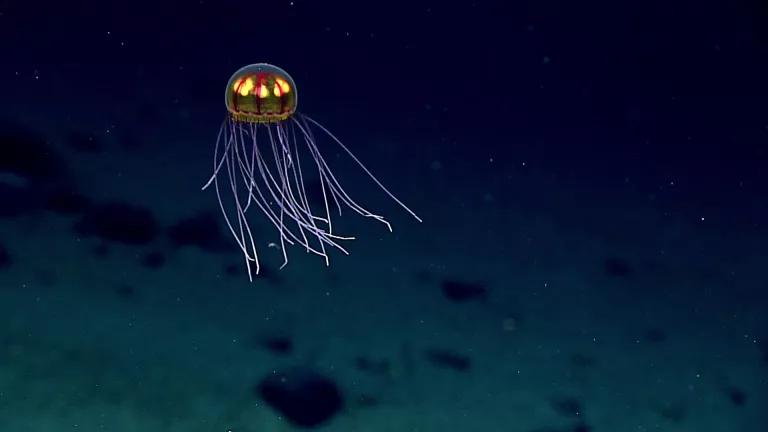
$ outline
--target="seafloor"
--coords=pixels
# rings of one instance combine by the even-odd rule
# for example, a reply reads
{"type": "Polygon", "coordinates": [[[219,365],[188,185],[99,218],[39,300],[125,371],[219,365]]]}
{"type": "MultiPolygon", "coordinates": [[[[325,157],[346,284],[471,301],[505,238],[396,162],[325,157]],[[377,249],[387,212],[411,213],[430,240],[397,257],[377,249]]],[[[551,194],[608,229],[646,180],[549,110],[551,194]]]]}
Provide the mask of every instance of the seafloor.
{"type": "MultiPolygon", "coordinates": [[[[125,104],[111,110],[60,111],[54,107],[5,106],[0,142],[0,430],[11,432],[99,431],[124,432],[273,432],[311,427],[326,431],[671,432],[765,431],[768,424],[768,318],[765,313],[765,232],[719,216],[716,209],[703,216],[683,206],[668,206],[619,180],[603,189],[565,177],[541,163],[454,150],[472,144],[435,136],[433,142],[379,125],[371,132],[342,116],[316,115],[355,149],[384,182],[425,220],[420,225],[394,205],[333,149],[325,145],[354,196],[391,219],[395,232],[347,212],[340,225],[358,238],[349,245],[351,256],[334,253],[329,268],[297,247],[290,249],[290,264],[281,271],[275,232],[265,225],[256,226],[266,270],[254,283],[248,283],[241,261],[220,220],[214,193],[199,190],[210,174],[213,139],[223,111],[174,108],[125,104]]],[[[94,107],[99,96],[83,104],[94,107]]]]}

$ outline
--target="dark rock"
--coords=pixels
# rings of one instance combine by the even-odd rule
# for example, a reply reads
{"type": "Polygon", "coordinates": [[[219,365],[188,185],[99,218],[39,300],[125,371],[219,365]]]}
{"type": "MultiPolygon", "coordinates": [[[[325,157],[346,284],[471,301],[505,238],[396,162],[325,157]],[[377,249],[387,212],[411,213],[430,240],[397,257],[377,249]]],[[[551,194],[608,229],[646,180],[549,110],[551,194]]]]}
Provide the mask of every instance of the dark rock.
{"type": "Polygon", "coordinates": [[[168,234],[172,242],[177,246],[194,246],[209,252],[235,251],[236,246],[233,239],[231,243],[223,236],[219,228],[218,218],[212,213],[205,212],[189,218],[184,219],[171,226],[168,230],[168,234]]]}
{"type": "Polygon", "coordinates": [[[538,428],[531,431],[532,432],[591,432],[593,429],[587,424],[583,422],[579,422],[571,426],[565,427],[548,427],[538,428]]]}
{"type": "Polygon", "coordinates": [[[448,280],[442,282],[442,290],[445,297],[454,302],[465,302],[475,300],[484,300],[487,296],[487,289],[484,283],[470,283],[448,280]]]}
{"type": "Polygon", "coordinates": [[[155,239],[159,231],[158,224],[150,211],[141,207],[120,203],[109,203],[91,207],[75,225],[75,231],[81,235],[98,237],[104,240],[117,242],[132,245],[141,245],[149,243],[155,239]]]}
{"type": "Polygon", "coordinates": [[[2,151],[2,157],[0,157],[0,171],[13,173],[35,184],[40,183],[47,183],[64,175],[66,170],[64,161],[43,137],[15,125],[5,122],[0,122],[0,147],[2,151]]]}
{"type": "Polygon", "coordinates": [[[605,274],[612,277],[616,277],[625,278],[631,276],[633,271],[630,265],[626,260],[616,257],[607,257],[604,262],[604,270],[605,274]]]}
{"type": "Polygon", "coordinates": [[[736,387],[730,387],[727,391],[730,401],[736,406],[743,406],[746,402],[747,397],[744,391],[736,387]]]}
{"type": "Polygon", "coordinates": [[[590,432],[592,431],[592,427],[587,424],[588,423],[580,422],[573,426],[572,431],[573,432],[590,432]]]}
{"type": "Polygon", "coordinates": [[[10,266],[12,262],[11,256],[10,255],[8,251],[1,244],[0,247],[0,269],[6,268],[10,266]]]}
{"type": "Polygon", "coordinates": [[[565,429],[556,427],[538,427],[536,428],[531,430],[530,432],[567,432],[565,429]]]}
{"type": "Polygon", "coordinates": [[[48,210],[56,213],[65,214],[79,214],[83,213],[89,209],[91,204],[88,198],[76,191],[59,189],[49,193],[46,200],[45,207],[48,210]]]}
{"type": "Polygon", "coordinates": [[[160,252],[154,251],[156,252],[151,252],[145,255],[142,260],[142,264],[146,267],[152,269],[159,269],[165,264],[166,260],[165,255],[160,252]]]}
{"type": "Polygon", "coordinates": [[[262,342],[262,346],[272,352],[276,354],[285,355],[292,353],[293,349],[293,343],[291,339],[287,337],[283,336],[275,336],[264,339],[262,342]]]}
{"type": "Polygon", "coordinates": [[[271,407],[287,419],[293,425],[306,428],[311,428],[319,426],[328,422],[342,410],[344,404],[342,393],[334,382],[323,375],[310,369],[297,368],[291,370],[272,373],[265,377],[255,388],[256,395],[260,397],[271,407]]]}
{"type": "Polygon", "coordinates": [[[7,218],[12,218],[36,210],[38,205],[35,201],[36,192],[30,188],[24,187],[19,187],[0,183],[0,217],[7,218]]]}
{"type": "Polygon", "coordinates": [[[468,371],[471,367],[471,361],[469,357],[459,354],[449,350],[441,349],[428,349],[425,353],[426,359],[433,365],[438,367],[451,369],[462,372],[468,371]]]}

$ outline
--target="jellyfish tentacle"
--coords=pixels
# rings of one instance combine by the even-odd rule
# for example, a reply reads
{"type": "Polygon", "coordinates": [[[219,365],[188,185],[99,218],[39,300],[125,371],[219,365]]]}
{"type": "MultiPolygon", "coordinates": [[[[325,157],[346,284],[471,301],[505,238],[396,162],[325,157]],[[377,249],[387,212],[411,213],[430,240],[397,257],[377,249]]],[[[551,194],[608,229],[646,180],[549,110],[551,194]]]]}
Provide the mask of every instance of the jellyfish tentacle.
{"type": "Polygon", "coordinates": [[[318,173],[323,181],[327,183],[338,210],[340,216],[342,213],[339,198],[349,207],[361,214],[365,214],[354,207],[354,203],[344,199],[344,196],[338,191],[337,186],[341,186],[336,182],[332,181],[331,176],[330,169],[322,158],[314,144],[314,138],[309,130],[305,130],[301,125],[297,125],[303,133],[303,138],[318,168],[318,173]]]}
{"type": "MultiPolygon", "coordinates": [[[[266,161],[260,151],[258,159],[261,163],[259,167],[266,184],[275,201],[280,201],[275,192],[275,190],[279,190],[280,186],[271,171],[266,161]]],[[[306,223],[303,219],[297,217],[291,213],[288,215],[294,216],[294,220],[306,227],[306,223]]],[[[334,235],[329,237],[345,240],[351,240],[355,237],[343,237],[334,235]]]]}
{"type": "MultiPolygon", "coordinates": [[[[241,175],[245,183],[247,183],[248,193],[246,204],[243,209],[244,214],[248,209],[250,207],[252,195],[251,193],[253,186],[253,182],[249,181],[253,176],[252,169],[251,167],[249,175],[241,170],[241,175]]],[[[240,142],[242,146],[242,152],[245,158],[245,162],[248,162],[247,158],[248,154],[245,147],[245,143],[246,141],[243,135],[248,135],[246,127],[241,126],[237,128],[240,136],[240,142]]],[[[249,164],[249,169],[251,166],[249,164]]]]}
{"type": "Polygon", "coordinates": [[[318,166],[321,175],[325,177],[331,190],[332,194],[336,196],[350,208],[362,216],[374,218],[386,225],[389,231],[392,231],[391,225],[383,216],[375,214],[367,210],[358,204],[348,195],[334,175],[325,161],[314,142],[314,139],[308,131],[305,125],[303,128],[297,120],[300,129],[304,132],[305,142],[308,146],[318,166]]]}
{"type": "MultiPolygon", "coordinates": [[[[240,242],[234,229],[229,219],[229,217],[224,206],[220,191],[218,184],[218,176],[214,175],[212,178],[215,188],[216,193],[220,208],[224,217],[226,223],[232,234],[243,252],[247,254],[247,250],[244,245],[240,242]]],[[[228,162],[228,153],[224,153],[222,161],[226,163],[228,162]]],[[[228,151],[230,143],[228,142],[225,150],[228,151]]],[[[225,139],[230,139],[226,135],[225,139]]]]}
{"type": "MultiPolygon", "coordinates": [[[[324,179],[321,174],[319,178],[320,180],[320,185],[322,193],[327,220],[328,228],[328,234],[332,234],[333,229],[331,217],[328,202],[324,179]]],[[[335,197],[333,197],[336,202],[337,206],[340,209],[338,202],[335,197]]]]}
{"type": "MultiPolygon", "coordinates": [[[[285,206],[284,204],[286,196],[285,185],[286,183],[282,175],[282,168],[280,171],[281,182],[280,221],[280,237],[282,252],[284,257],[284,261],[280,268],[281,269],[285,267],[288,263],[287,252],[284,246],[283,219],[285,211],[285,206]]],[[[276,159],[276,164],[279,165],[278,158],[278,154],[275,148],[275,144],[271,132],[271,128],[267,128],[274,155],[276,159]]],[[[299,231],[305,243],[308,243],[306,237],[299,223],[299,231]]]]}
{"type": "MultiPolygon", "coordinates": [[[[276,189],[278,186],[274,177],[271,173],[269,169],[266,165],[263,165],[265,180],[268,184],[271,180],[276,189]],[[269,179],[266,178],[269,177],[269,179]]],[[[343,240],[354,240],[354,237],[348,236],[350,237],[345,237],[341,236],[328,234],[326,232],[326,237],[333,238],[343,240]]],[[[305,224],[307,223],[303,221],[299,221],[299,223],[305,224]]],[[[272,192],[274,198],[277,200],[277,198],[274,194],[274,192],[272,192]]]]}
{"type": "MultiPolygon", "coordinates": [[[[267,202],[266,199],[258,186],[253,189],[258,193],[258,197],[254,194],[254,201],[260,209],[267,217],[270,222],[279,230],[280,226],[279,221],[279,216],[277,216],[267,202]]],[[[302,242],[288,227],[284,226],[284,232],[286,235],[285,240],[292,246],[296,241],[303,246],[307,247],[308,245],[302,242]]],[[[310,246],[308,247],[310,252],[320,255],[323,254],[310,246]]]]}
{"type": "MultiPolygon", "coordinates": [[[[303,175],[301,171],[300,155],[293,152],[293,148],[291,144],[291,139],[284,124],[279,124],[276,129],[278,130],[278,138],[282,140],[282,144],[285,152],[291,162],[291,171],[293,183],[295,186],[295,194],[298,198],[298,202],[308,217],[313,226],[316,226],[313,221],[320,219],[312,213],[311,208],[307,199],[303,183],[303,175]]],[[[293,192],[293,187],[290,191],[293,192]]],[[[295,133],[294,140],[295,142],[295,133]]]]}
{"type": "Polygon", "coordinates": [[[384,192],[410,214],[419,222],[423,222],[421,218],[418,216],[392,193],[386,188],[356,156],[333,134],[329,130],[319,123],[306,115],[300,114],[301,117],[312,123],[321,129],[337,143],[360,167],[384,192]]]}
{"type": "MultiPolygon", "coordinates": [[[[252,149],[256,154],[256,164],[267,188],[274,201],[279,202],[280,200],[273,189],[272,184],[278,191],[280,188],[259,150],[257,146],[252,149]]],[[[256,201],[262,211],[275,226],[279,230],[280,226],[279,221],[279,216],[274,213],[259,187],[253,188],[259,195],[256,201]]],[[[308,245],[291,232],[289,228],[284,225],[282,231],[307,248],[308,245]]],[[[311,230],[306,224],[294,214],[295,209],[290,209],[292,210],[284,213],[296,222],[311,230]]],[[[347,255],[349,253],[337,243],[324,237],[323,241],[333,245],[347,255]]],[[[315,249],[310,246],[310,251],[318,255],[323,255],[323,253],[315,249]]],[[[247,161],[241,168],[242,172],[246,170],[247,161]]],[[[286,239],[289,243],[294,244],[287,237],[286,239]]],[[[256,182],[254,177],[250,182],[256,182]]]]}
{"type": "MultiPolygon", "coordinates": [[[[253,201],[275,226],[279,230],[279,218],[271,208],[258,185],[255,176],[252,174],[256,168],[252,166],[248,166],[249,162],[247,160],[240,163],[240,170],[244,178],[253,186],[249,191],[253,201]],[[258,197],[253,193],[254,189],[258,193],[258,197]]],[[[254,165],[260,165],[262,161],[257,145],[253,145],[251,153],[254,165]]],[[[288,233],[289,236],[303,245],[304,243],[293,234],[290,229],[284,226],[284,233],[288,233]]],[[[295,243],[289,238],[285,238],[291,244],[295,243]]],[[[277,200],[276,195],[272,192],[273,199],[277,200]]],[[[245,146],[242,144],[243,152],[245,152],[245,146]]],[[[269,184],[266,185],[269,189],[269,184]]]]}
{"type": "MultiPolygon", "coordinates": [[[[352,237],[343,237],[332,235],[326,233],[321,236],[322,241],[339,249],[344,253],[348,255],[348,252],[340,245],[331,239],[350,240],[355,239],[352,237]]],[[[276,188],[280,187],[276,183],[276,182],[267,165],[263,163],[260,167],[266,183],[269,184],[270,179],[276,188]]],[[[296,223],[303,224],[303,226],[307,227],[304,221],[299,219],[295,219],[296,223]]],[[[276,201],[278,201],[278,199],[275,195],[271,187],[268,187],[273,196],[276,201]]],[[[293,214],[288,212],[289,216],[293,216],[293,214]]]]}
{"type": "MultiPolygon", "coordinates": [[[[298,190],[295,196],[291,183],[291,173],[294,181],[297,177],[295,164],[291,155],[288,151],[289,148],[287,144],[283,129],[279,123],[275,127],[275,135],[282,151],[276,154],[276,158],[280,159],[282,162],[280,177],[292,205],[303,213],[306,217],[304,220],[308,226],[311,225],[312,231],[317,237],[322,249],[322,242],[319,238],[321,234],[316,227],[310,210],[306,208],[298,190]],[[296,199],[296,195],[299,195],[299,200],[296,199]]],[[[273,150],[277,152],[276,146],[273,146],[273,150]]]]}
{"type": "Polygon", "coordinates": [[[313,214],[306,198],[302,193],[304,189],[303,180],[303,174],[301,173],[300,158],[297,152],[294,156],[287,130],[283,124],[276,125],[276,134],[283,150],[285,156],[291,161],[290,166],[291,173],[288,172],[288,164],[284,163],[285,178],[288,178],[287,185],[291,200],[306,216],[305,220],[312,228],[310,231],[317,237],[327,265],[329,265],[329,258],[325,250],[325,246],[321,237],[329,234],[318,227],[314,221],[319,218],[313,214]],[[291,174],[295,187],[295,195],[290,180],[291,174]]]}
{"type": "Polygon", "coordinates": [[[342,201],[350,208],[362,215],[366,217],[371,217],[385,224],[391,232],[391,227],[384,217],[373,213],[364,208],[353,200],[346,192],[338,181],[330,168],[317,147],[311,130],[307,124],[301,125],[297,120],[297,124],[304,134],[305,142],[309,148],[311,153],[315,159],[321,174],[327,181],[333,196],[342,201]]]}
{"type": "Polygon", "coordinates": [[[214,184],[218,202],[226,224],[242,253],[247,267],[249,280],[254,279],[251,263],[255,263],[255,275],[260,273],[260,264],[253,231],[249,222],[247,212],[254,204],[278,230],[283,258],[282,268],[288,264],[286,245],[300,244],[309,252],[323,257],[329,266],[329,254],[326,245],[338,249],[345,254],[350,254],[338,241],[352,240],[356,237],[334,234],[328,194],[341,213],[341,203],[363,216],[371,217],[391,227],[384,217],[373,213],[359,205],[343,188],[318,149],[309,124],[313,120],[295,119],[289,127],[287,123],[266,124],[264,128],[271,148],[272,157],[268,157],[262,150],[258,138],[262,124],[241,122],[231,117],[221,124],[214,152],[213,173],[203,190],[214,184]],[[318,171],[325,215],[315,214],[309,201],[298,142],[299,138],[304,141],[318,171]],[[227,186],[234,202],[234,214],[230,215],[225,206],[219,177],[225,170],[227,175],[227,186]],[[307,233],[316,238],[317,244],[315,248],[307,233]],[[298,232],[291,229],[294,225],[298,232]]]}
{"type": "MultiPolygon", "coordinates": [[[[287,203],[293,212],[298,218],[302,218],[302,215],[294,197],[290,194],[289,185],[286,172],[287,170],[287,164],[283,156],[282,142],[278,150],[277,142],[272,132],[272,128],[268,126],[267,130],[276,168],[279,176],[280,184],[280,202],[281,212],[287,203]]],[[[299,231],[306,244],[308,242],[303,226],[306,224],[298,223],[299,231]]]]}
{"type": "MultiPolygon", "coordinates": [[[[251,158],[251,162],[248,162],[246,158],[239,168],[246,182],[250,185],[248,192],[251,196],[252,202],[256,202],[262,212],[266,214],[269,219],[279,227],[279,224],[276,224],[277,216],[267,210],[269,206],[259,188],[254,175],[256,163],[255,161],[258,153],[258,145],[254,134],[251,134],[252,141],[251,158]],[[252,192],[255,190],[259,193],[259,198],[252,192]],[[261,203],[259,200],[261,197],[261,203]]],[[[241,146],[243,153],[247,153],[244,142],[241,146]]],[[[293,245],[293,241],[288,239],[289,243],[293,245]]]]}
{"type": "MultiPolygon", "coordinates": [[[[242,228],[242,216],[240,212],[239,203],[237,204],[238,208],[238,223],[242,238],[238,236],[230,220],[223,203],[218,183],[218,175],[214,177],[214,184],[219,204],[226,223],[230,231],[243,252],[246,264],[248,270],[249,280],[252,280],[251,271],[249,261],[254,261],[256,264],[256,275],[259,271],[259,263],[252,235],[246,224],[246,228],[250,241],[253,253],[253,257],[251,257],[245,242],[245,237],[242,228]]],[[[226,166],[229,182],[237,203],[237,198],[232,168],[233,160],[229,160],[232,152],[227,152],[225,156],[224,166],[226,166]]],[[[228,148],[231,148],[231,143],[228,143],[228,148]]],[[[225,138],[229,140],[232,137],[225,138]]]]}
{"type": "Polygon", "coordinates": [[[227,170],[234,199],[238,218],[238,226],[240,234],[240,242],[243,246],[249,278],[252,281],[251,269],[248,261],[255,262],[257,275],[259,273],[260,267],[252,232],[249,225],[237,191],[237,175],[235,161],[240,167],[241,161],[237,143],[238,131],[233,131],[233,138],[235,142],[230,153],[230,161],[227,162],[227,170]],[[251,257],[247,250],[246,233],[253,252],[253,257],[251,257]]]}
{"type": "MultiPolygon", "coordinates": [[[[252,231],[247,219],[246,212],[250,204],[252,195],[251,192],[252,183],[248,180],[253,176],[249,177],[242,171],[243,161],[244,159],[247,163],[247,153],[243,153],[243,157],[242,159],[236,142],[233,147],[234,149],[234,155],[237,159],[238,165],[243,183],[247,182],[249,187],[248,192],[248,201],[245,207],[240,207],[239,197],[236,197],[236,199],[241,227],[241,233],[243,233],[242,225],[247,233],[250,244],[253,251],[253,260],[256,264],[256,274],[258,274],[260,269],[259,263],[252,231]]],[[[244,142],[242,131],[242,124],[241,126],[236,128],[242,133],[239,134],[241,143],[244,142]]],[[[250,276],[250,264],[247,268],[250,276]]],[[[244,234],[243,236],[243,242],[245,239],[244,234]]],[[[237,135],[235,135],[235,140],[237,139],[237,135]]],[[[244,151],[244,145],[242,147],[244,151]]]]}
{"type": "MultiPolygon", "coordinates": [[[[312,224],[315,229],[319,229],[315,223],[315,220],[325,221],[328,226],[327,234],[331,234],[331,230],[330,219],[325,220],[322,218],[313,215],[307,196],[301,164],[301,157],[298,151],[298,146],[296,142],[295,127],[292,123],[291,132],[293,147],[290,149],[290,142],[288,143],[289,149],[295,154],[296,168],[294,171],[294,179],[297,185],[297,193],[298,193],[310,215],[312,215],[311,220],[312,224]]],[[[325,250],[325,244],[318,237],[321,249],[325,255],[326,266],[330,266],[329,258],[325,250]]]]}
{"type": "MultiPolygon", "coordinates": [[[[256,185],[254,181],[255,159],[255,152],[252,148],[250,162],[249,167],[249,195],[253,196],[252,195],[252,190],[256,185]]],[[[251,124],[249,129],[252,140],[252,146],[254,149],[258,145],[257,141],[256,124],[251,124]]],[[[245,141],[243,141],[243,146],[245,146],[245,141]]],[[[249,201],[250,204],[250,198],[249,201]]]]}
{"type": "MultiPolygon", "coordinates": [[[[295,125],[291,123],[291,130],[292,142],[293,146],[292,151],[294,152],[297,163],[298,169],[299,179],[298,183],[302,197],[304,201],[306,208],[310,209],[310,206],[303,176],[303,172],[301,168],[301,159],[296,138],[295,125]]],[[[328,233],[332,232],[332,229],[329,217],[314,216],[314,219],[320,221],[329,225],[328,233]]]]}
{"type": "Polygon", "coordinates": [[[249,280],[253,280],[252,269],[259,274],[259,261],[252,223],[253,215],[252,207],[256,207],[278,231],[283,259],[282,269],[289,263],[286,245],[301,245],[309,252],[322,256],[328,266],[330,249],[336,248],[348,255],[341,243],[355,237],[335,234],[330,199],[341,216],[343,206],[365,217],[374,218],[392,230],[390,223],[382,216],[365,209],[346,192],[321,153],[314,135],[326,134],[340,146],[386,194],[419,221],[422,220],[383,185],[343,143],[326,128],[314,120],[296,112],[296,85],[285,71],[272,65],[260,63],[244,67],[235,72],[227,84],[226,103],[229,114],[220,128],[214,152],[212,175],[202,187],[203,191],[214,184],[218,202],[228,228],[240,248],[247,265],[249,280]],[[312,168],[313,163],[317,170],[323,202],[318,204],[309,193],[317,192],[306,183],[305,168],[312,168]],[[312,159],[305,165],[301,159],[306,157],[301,151],[308,151],[312,159]],[[273,92],[263,86],[274,84],[273,92]]]}
{"type": "MultiPolygon", "coordinates": [[[[278,218],[271,209],[268,202],[259,188],[254,173],[256,168],[258,151],[257,132],[257,125],[253,123],[250,127],[251,143],[251,159],[249,164],[246,160],[245,166],[241,166],[241,172],[248,172],[247,178],[249,185],[249,194],[260,209],[275,226],[277,228],[279,228],[278,218]],[[252,192],[255,190],[259,193],[258,197],[252,192]]],[[[297,241],[301,242],[290,230],[286,228],[286,232],[297,241]]],[[[293,240],[287,238],[288,244],[294,244],[293,240]]],[[[245,145],[243,142],[243,152],[245,152],[245,145]]]]}
{"type": "MultiPolygon", "coordinates": [[[[322,165],[318,163],[314,153],[315,149],[310,145],[310,142],[314,142],[314,136],[306,124],[302,129],[302,127],[295,118],[293,118],[294,126],[298,127],[301,130],[303,139],[308,146],[311,154],[316,163],[321,182],[321,188],[323,188],[323,193],[325,194],[324,186],[327,181],[327,176],[324,174],[322,165]]],[[[330,188],[331,196],[337,208],[339,215],[342,214],[341,206],[339,200],[334,192],[332,183],[327,185],[330,188]]],[[[330,215],[328,212],[328,216],[330,219],[330,215]]]]}
{"type": "MultiPolygon", "coordinates": [[[[251,133],[252,142],[251,157],[251,162],[249,162],[247,158],[240,159],[240,169],[241,175],[246,183],[248,183],[248,188],[249,202],[256,202],[261,211],[266,214],[274,224],[274,221],[271,214],[267,212],[263,205],[258,200],[256,196],[253,192],[255,188],[258,192],[258,185],[255,180],[254,172],[255,168],[255,161],[258,145],[256,135],[255,133],[251,133]]],[[[243,140],[240,145],[242,153],[247,155],[247,150],[245,144],[245,140],[243,140]]],[[[251,125],[251,130],[255,132],[255,127],[251,125]]],[[[262,199],[266,203],[260,191],[259,194],[262,199]]],[[[292,240],[288,239],[289,244],[293,244],[292,240]]],[[[240,127],[243,128],[242,124],[240,127]]]]}
{"type": "MultiPolygon", "coordinates": [[[[201,190],[207,189],[214,180],[224,161],[224,159],[217,161],[219,145],[223,133],[225,134],[226,127],[228,119],[226,117],[219,130],[215,146],[214,153],[213,174],[206,183],[202,186],[201,190]]],[[[227,152],[225,147],[224,154],[227,152]]]]}

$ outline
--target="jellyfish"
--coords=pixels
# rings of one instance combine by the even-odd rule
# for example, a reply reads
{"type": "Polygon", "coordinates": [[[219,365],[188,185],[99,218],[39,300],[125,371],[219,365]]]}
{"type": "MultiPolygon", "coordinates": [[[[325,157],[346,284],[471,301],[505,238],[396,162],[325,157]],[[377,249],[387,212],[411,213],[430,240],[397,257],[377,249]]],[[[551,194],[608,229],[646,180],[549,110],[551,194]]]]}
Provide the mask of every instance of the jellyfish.
{"type": "Polygon", "coordinates": [[[381,190],[418,221],[423,221],[381,183],[362,162],[328,129],[308,116],[297,112],[297,90],[294,80],[282,69],[271,64],[259,63],[243,67],[235,72],[228,81],[225,93],[225,102],[228,113],[220,128],[215,144],[212,175],[202,189],[213,185],[221,212],[228,228],[243,254],[249,279],[253,281],[253,272],[258,275],[260,267],[255,238],[250,217],[254,212],[275,227],[279,235],[279,243],[268,243],[282,251],[283,259],[281,270],[288,262],[286,245],[299,245],[309,253],[321,256],[329,266],[329,250],[336,249],[348,255],[343,243],[355,237],[334,232],[332,216],[346,208],[364,217],[373,219],[385,225],[391,233],[393,227],[384,217],[366,209],[347,193],[319,150],[317,143],[320,137],[333,142],[346,153],[381,190]],[[310,198],[305,181],[309,169],[316,173],[319,183],[318,196],[310,198]]]}

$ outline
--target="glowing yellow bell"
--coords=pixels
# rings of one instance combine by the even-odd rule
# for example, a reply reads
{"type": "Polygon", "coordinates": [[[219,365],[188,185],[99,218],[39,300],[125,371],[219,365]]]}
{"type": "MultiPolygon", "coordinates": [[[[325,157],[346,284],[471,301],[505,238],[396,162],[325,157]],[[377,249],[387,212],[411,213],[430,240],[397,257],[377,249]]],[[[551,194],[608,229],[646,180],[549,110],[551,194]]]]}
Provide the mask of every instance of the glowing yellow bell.
{"type": "Polygon", "coordinates": [[[280,121],[287,119],[296,111],[297,103],[297,96],[295,83],[288,73],[278,67],[265,63],[259,63],[246,66],[235,72],[231,77],[227,85],[225,99],[227,109],[235,120],[254,123],[268,123],[280,121]]]}

